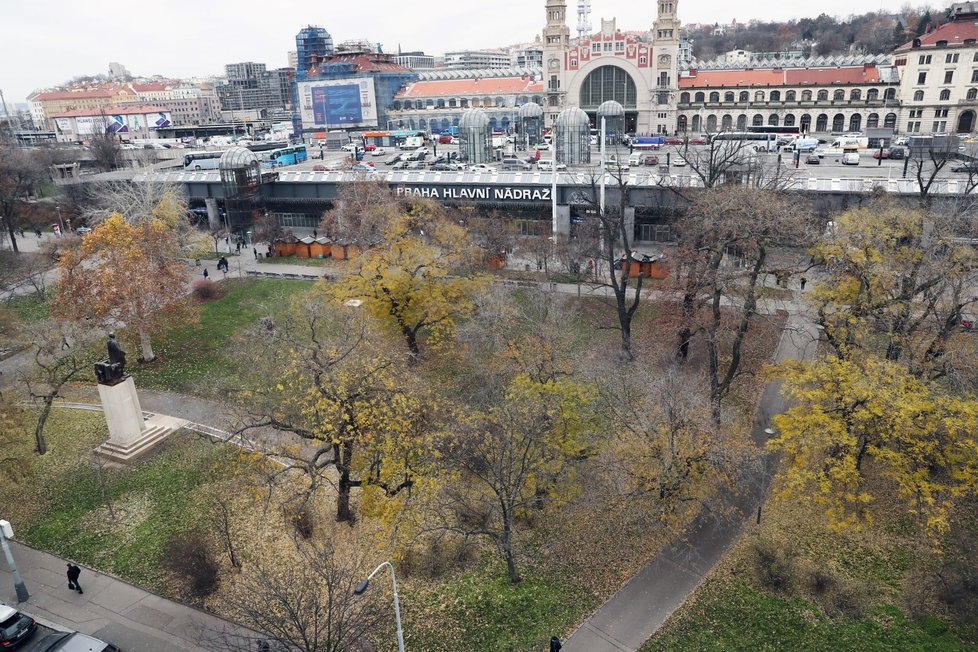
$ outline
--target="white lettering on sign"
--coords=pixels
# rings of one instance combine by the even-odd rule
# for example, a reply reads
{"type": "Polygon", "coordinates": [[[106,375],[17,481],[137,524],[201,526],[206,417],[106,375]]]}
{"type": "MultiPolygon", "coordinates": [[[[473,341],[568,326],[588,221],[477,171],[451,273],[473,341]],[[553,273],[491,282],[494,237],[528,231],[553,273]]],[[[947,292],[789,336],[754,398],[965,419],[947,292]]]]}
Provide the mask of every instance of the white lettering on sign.
{"type": "Polygon", "coordinates": [[[397,186],[396,191],[397,196],[405,196],[438,199],[513,201],[535,201],[548,202],[552,200],[550,188],[532,188],[488,187],[471,188],[450,186],[444,187],[397,186]]]}

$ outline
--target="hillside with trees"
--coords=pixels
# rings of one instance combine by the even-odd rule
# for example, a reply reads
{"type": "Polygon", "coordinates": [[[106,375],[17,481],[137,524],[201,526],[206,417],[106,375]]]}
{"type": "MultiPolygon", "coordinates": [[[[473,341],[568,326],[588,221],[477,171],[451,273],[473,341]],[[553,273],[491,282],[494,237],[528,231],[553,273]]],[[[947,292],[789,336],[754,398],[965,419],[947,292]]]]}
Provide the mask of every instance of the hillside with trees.
{"type": "Polygon", "coordinates": [[[802,50],[805,56],[827,56],[853,54],[884,54],[946,20],[945,12],[905,6],[899,10],[891,12],[873,12],[841,18],[822,14],[815,18],[806,18],[784,22],[767,22],[758,20],[730,25],[696,25],[687,27],[686,35],[693,40],[693,55],[700,61],[711,61],[731,50],[742,49],[758,52],[775,52],[791,50],[802,50]]]}

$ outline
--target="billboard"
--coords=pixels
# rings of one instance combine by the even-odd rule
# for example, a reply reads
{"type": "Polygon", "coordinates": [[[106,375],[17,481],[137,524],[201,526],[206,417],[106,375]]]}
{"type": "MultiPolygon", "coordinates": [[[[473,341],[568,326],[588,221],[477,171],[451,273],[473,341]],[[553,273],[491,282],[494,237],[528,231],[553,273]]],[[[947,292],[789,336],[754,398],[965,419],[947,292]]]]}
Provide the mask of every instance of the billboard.
{"type": "Polygon", "coordinates": [[[302,82],[298,83],[298,97],[300,105],[300,112],[304,129],[333,129],[367,127],[377,127],[377,114],[376,99],[373,79],[369,77],[358,77],[341,80],[302,82]]]}

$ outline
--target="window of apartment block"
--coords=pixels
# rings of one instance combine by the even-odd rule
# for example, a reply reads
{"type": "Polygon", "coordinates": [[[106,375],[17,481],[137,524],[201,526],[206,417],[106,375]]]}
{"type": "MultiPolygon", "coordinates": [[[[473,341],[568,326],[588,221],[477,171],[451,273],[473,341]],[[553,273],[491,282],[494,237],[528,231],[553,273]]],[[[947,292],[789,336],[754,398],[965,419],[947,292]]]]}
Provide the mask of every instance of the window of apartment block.
{"type": "Polygon", "coordinates": [[[972,71],[972,75],[971,82],[974,83],[978,83],[978,69],[976,69],[972,71]]]}
{"type": "Polygon", "coordinates": [[[927,72],[923,71],[918,73],[918,78],[917,83],[918,85],[922,85],[926,83],[927,72]]]}
{"type": "Polygon", "coordinates": [[[952,83],[954,71],[952,70],[947,70],[946,72],[945,70],[944,84],[948,84],[952,83]]]}
{"type": "Polygon", "coordinates": [[[959,60],[959,56],[958,52],[953,54],[950,53],[946,55],[945,63],[957,63],[959,60]]]}

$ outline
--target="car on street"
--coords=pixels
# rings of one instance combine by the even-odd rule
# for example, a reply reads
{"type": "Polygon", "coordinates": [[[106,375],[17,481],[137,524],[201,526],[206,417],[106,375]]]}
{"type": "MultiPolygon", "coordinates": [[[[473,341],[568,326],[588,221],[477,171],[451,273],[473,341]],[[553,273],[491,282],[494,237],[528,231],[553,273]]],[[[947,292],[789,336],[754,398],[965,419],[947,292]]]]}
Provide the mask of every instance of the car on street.
{"type": "Polygon", "coordinates": [[[440,135],[438,138],[438,143],[441,144],[451,144],[453,139],[452,136],[448,135],[440,135]]]}
{"type": "Polygon", "coordinates": [[[452,137],[449,144],[456,145],[460,144],[459,143],[459,139],[456,137],[452,137]]]}
{"type": "Polygon", "coordinates": [[[483,163],[470,166],[469,170],[475,172],[496,172],[498,168],[483,163]]]}
{"type": "Polygon", "coordinates": [[[377,146],[374,144],[365,144],[363,148],[365,152],[372,152],[376,150],[377,146]]]}
{"type": "Polygon", "coordinates": [[[392,164],[392,170],[399,170],[406,169],[411,162],[404,160],[400,160],[392,164]]]}
{"type": "Polygon", "coordinates": [[[362,172],[371,173],[376,173],[377,171],[375,168],[369,165],[361,164],[355,164],[350,169],[351,172],[355,172],[364,173],[362,172]]]}
{"type": "Polygon", "coordinates": [[[396,165],[398,163],[403,161],[402,154],[398,153],[391,156],[383,162],[385,165],[392,166],[396,165]]]}
{"type": "Polygon", "coordinates": [[[423,160],[414,160],[412,161],[408,161],[407,164],[406,169],[411,171],[422,170],[424,169],[425,165],[423,160]]]}
{"type": "Polygon", "coordinates": [[[642,159],[642,165],[649,166],[655,166],[659,164],[659,160],[657,155],[647,154],[642,159]]]}
{"type": "Polygon", "coordinates": [[[853,165],[858,166],[860,163],[860,156],[858,152],[847,152],[843,154],[841,162],[844,165],[853,165]]]}
{"type": "Polygon", "coordinates": [[[37,630],[37,624],[34,619],[6,605],[0,604],[0,649],[5,650],[12,649],[24,643],[37,630]]]}
{"type": "Polygon", "coordinates": [[[342,151],[349,152],[354,152],[357,150],[358,146],[352,143],[349,144],[345,145],[344,144],[341,148],[342,151]]]}
{"type": "Polygon", "coordinates": [[[674,136],[668,136],[664,138],[664,143],[668,145],[680,145],[684,144],[684,140],[682,138],[674,136]]]}
{"type": "Polygon", "coordinates": [[[821,159],[819,155],[812,153],[807,156],[805,162],[809,165],[820,165],[821,159]]]}
{"type": "Polygon", "coordinates": [[[703,145],[707,144],[707,139],[700,137],[693,137],[688,140],[690,145],[703,145]]]}
{"type": "Polygon", "coordinates": [[[374,146],[376,147],[371,151],[371,155],[376,157],[383,156],[388,154],[388,150],[383,147],[378,147],[374,146]]]}
{"type": "Polygon", "coordinates": [[[889,148],[889,158],[893,160],[902,160],[906,157],[906,152],[903,147],[898,146],[889,148]]]}
{"type": "Polygon", "coordinates": [[[542,171],[551,171],[555,169],[559,171],[567,170],[566,164],[561,163],[557,163],[552,159],[543,159],[538,162],[538,169],[542,171]]]}
{"type": "Polygon", "coordinates": [[[683,157],[679,156],[675,156],[673,159],[672,164],[675,167],[684,167],[687,165],[687,161],[683,157]]]}
{"type": "Polygon", "coordinates": [[[973,161],[963,165],[956,166],[952,168],[952,172],[963,173],[967,173],[971,174],[978,173],[978,161],[973,161]]]}
{"type": "Polygon", "coordinates": [[[545,142],[541,142],[536,145],[536,149],[539,150],[543,151],[550,150],[551,146],[550,143],[545,142]]]}
{"type": "Polygon", "coordinates": [[[75,632],[57,632],[45,636],[28,648],[26,652],[121,652],[120,648],[90,636],[75,632]]]}

